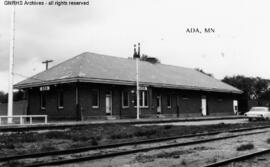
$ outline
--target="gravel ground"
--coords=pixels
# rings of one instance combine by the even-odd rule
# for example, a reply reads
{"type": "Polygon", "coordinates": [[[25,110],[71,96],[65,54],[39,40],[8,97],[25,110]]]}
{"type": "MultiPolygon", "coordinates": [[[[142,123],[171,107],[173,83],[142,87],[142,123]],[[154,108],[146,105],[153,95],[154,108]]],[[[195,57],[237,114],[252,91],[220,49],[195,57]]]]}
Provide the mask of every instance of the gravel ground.
{"type": "Polygon", "coordinates": [[[224,167],[269,167],[270,165],[270,154],[266,154],[266,155],[259,156],[248,160],[237,162],[231,163],[227,165],[221,166],[224,167]]]}
{"type": "Polygon", "coordinates": [[[244,136],[224,140],[220,141],[211,142],[190,146],[178,147],[166,149],[149,151],[150,152],[139,153],[111,158],[93,161],[83,162],[75,164],[63,165],[69,167],[74,167],[78,166],[83,167],[89,166],[98,167],[167,167],[186,166],[195,167],[204,165],[225,159],[261,150],[270,147],[270,145],[266,141],[270,136],[270,130],[269,132],[260,134],[244,136]],[[255,149],[243,151],[237,151],[236,148],[243,144],[247,144],[252,143],[255,149]]]}

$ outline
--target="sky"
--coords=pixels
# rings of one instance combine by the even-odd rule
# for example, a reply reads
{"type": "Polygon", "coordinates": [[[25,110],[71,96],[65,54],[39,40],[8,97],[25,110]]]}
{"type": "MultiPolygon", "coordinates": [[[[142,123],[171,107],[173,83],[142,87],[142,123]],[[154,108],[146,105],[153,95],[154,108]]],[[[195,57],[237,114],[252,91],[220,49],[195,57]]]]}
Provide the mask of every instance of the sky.
{"type": "MultiPolygon", "coordinates": [[[[42,61],[50,59],[54,60],[50,67],[70,58],[87,51],[121,57],[131,57],[133,53],[133,44],[141,42],[141,53],[160,59],[162,63],[193,68],[200,68],[209,73],[213,74],[215,78],[221,79],[226,76],[241,75],[255,77],[270,78],[270,48],[270,12],[269,7],[270,3],[266,0],[193,0],[90,0],[89,5],[81,6],[59,6],[55,5],[49,6],[24,5],[16,6],[15,25],[14,81],[16,83],[44,70],[45,66],[42,61]],[[190,33],[186,31],[192,28],[199,29],[203,33],[190,33]],[[212,33],[205,33],[203,28],[212,28],[216,31],[212,33]]],[[[5,5],[5,0],[0,0],[0,91],[8,92],[8,84],[9,52],[11,24],[11,5],[5,5]]]]}

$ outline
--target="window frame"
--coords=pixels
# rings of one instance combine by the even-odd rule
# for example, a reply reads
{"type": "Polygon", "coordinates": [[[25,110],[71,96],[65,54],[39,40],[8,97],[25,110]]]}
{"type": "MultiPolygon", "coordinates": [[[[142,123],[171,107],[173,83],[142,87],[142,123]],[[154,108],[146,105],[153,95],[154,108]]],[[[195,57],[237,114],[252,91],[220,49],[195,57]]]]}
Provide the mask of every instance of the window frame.
{"type": "Polygon", "coordinates": [[[63,109],[64,107],[64,93],[65,92],[61,91],[59,92],[58,93],[58,102],[57,103],[58,109],[63,109]],[[61,97],[62,94],[62,105],[60,105],[61,97]]]}
{"type": "Polygon", "coordinates": [[[43,110],[45,110],[47,105],[46,97],[46,93],[45,92],[41,92],[40,101],[40,108],[43,110]],[[44,103],[45,101],[45,105],[44,103]]]}
{"type": "Polygon", "coordinates": [[[166,100],[167,106],[167,108],[171,108],[172,106],[172,96],[168,94],[167,97],[167,102],[166,100]],[[168,101],[169,102],[169,106],[168,103],[168,101]],[[168,100],[169,98],[169,101],[168,100]]]}
{"type": "MultiPolygon", "coordinates": [[[[148,108],[149,107],[148,96],[148,91],[141,91],[139,92],[141,96],[141,92],[142,94],[142,103],[141,105],[139,101],[139,107],[142,108],[148,108]],[[145,105],[145,101],[147,104],[148,105],[145,105]]],[[[136,98],[137,94],[135,97],[135,104],[134,102],[135,106],[133,107],[137,108],[137,96],[136,98]]],[[[141,101],[141,98],[140,99],[141,101]]]]}
{"type": "Polygon", "coordinates": [[[129,108],[129,92],[127,91],[122,91],[122,99],[121,97],[122,101],[121,99],[122,103],[122,108],[129,108]],[[125,107],[124,101],[125,101],[124,97],[124,93],[127,93],[127,104],[125,107]]]}
{"type": "MultiPolygon", "coordinates": [[[[97,95],[96,99],[97,97],[96,101],[97,99],[97,105],[93,105],[93,99],[92,100],[91,102],[92,108],[99,108],[100,102],[99,97],[100,97],[99,93],[99,89],[94,89],[93,88],[92,93],[95,91],[96,91],[97,95]]],[[[94,97],[92,94],[92,98],[94,97]]]]}

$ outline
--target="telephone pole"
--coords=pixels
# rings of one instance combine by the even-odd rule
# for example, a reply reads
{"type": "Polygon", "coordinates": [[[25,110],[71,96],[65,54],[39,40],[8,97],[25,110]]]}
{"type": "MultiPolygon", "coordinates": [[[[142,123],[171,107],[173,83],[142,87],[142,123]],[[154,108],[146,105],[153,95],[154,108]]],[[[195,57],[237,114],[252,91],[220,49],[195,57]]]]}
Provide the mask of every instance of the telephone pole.
{"type": "Polygon", "coordinates": [[[48,60],[44,61],[41,63],[46,64],[46,71],[48,68],[49,63],[53,62],[53,60],[52,60],[48,60]]]}

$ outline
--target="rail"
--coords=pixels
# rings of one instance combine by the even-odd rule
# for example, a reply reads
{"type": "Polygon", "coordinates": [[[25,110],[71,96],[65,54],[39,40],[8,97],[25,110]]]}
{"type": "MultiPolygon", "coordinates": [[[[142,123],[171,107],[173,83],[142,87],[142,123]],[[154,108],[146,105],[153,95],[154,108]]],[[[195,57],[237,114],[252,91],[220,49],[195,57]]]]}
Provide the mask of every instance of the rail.
{"type": "Polygon", "coordinates": [[[14,121],[17,119],[15,118],[19,119],[19,124],[21,125],[25,125],[27,121],[24,120],[28,118],[29,118],[29,124],[32,125],[33,123],[33,118],[44,118],[44,124],[47,124],[48,120],[47,122],[48,118],[47,120],[47,115],[15,115],[13,116],[0,116],[0,125],[4,125],[8,124],[9,125],[15,124],[18,122],[14,121]],[[8,119],[11,119],[12,120],[11,123],[8,123],[8,119]],[[2,120],[5,119],[6,119],[6,122],[2,120]],[[6,124],[2,124],[5,123],[6,123],[6,124]]]}
{"type": "MultiPolygon", "coordinates": [[[[94,150],[100,150],[105,149],[116,148],[124,146],[136,145],[140,144],[153,143],[182,138],[196,137],[200,136],[215,135],[220,133],[229,132],[236,132],[252,130],[256,129],[254,127],[251,129],[245,128],[241,129],[237,129],[226,131],[218,131],[207,133],[193,134],[191,135],[177,136],[160,138],[143,140],[132,142],[127,142],[115,144],[112,144],[96,146],[85,147],[56,151],[43,152],[31,154],[20,155],[5,157],[0,157],[0,162],[14,160],[33,158],[39,158],[49,156],[55,156],[72,154],[94,150]]],[[[214,141],[232,138],[240,136],[251,135],[255,134],[264,133],[268,131],[261,131],[259,132],[251,132],[242,134],[238,134],[220,137],[202,139],[180,143],[167,144],[165,145],[134,149],[130,150],[126,150],[118,152],[113,152],[100,155],[99,154],[95,155],[89,155],[85,157],[68,159],[62,159],[60,160],[43,162],[39,164],[30,164],[25,166],[39,166],[67,164],[68,163],[99,159],[109,157],[128,154],[141,152],[159,149],[163,149],[167,148],[191,145],[204,143],[214,141]]],[[[257,129],[269,128],[269,126],[264,126],[266,127],[258,126],[257,129]]]]}

